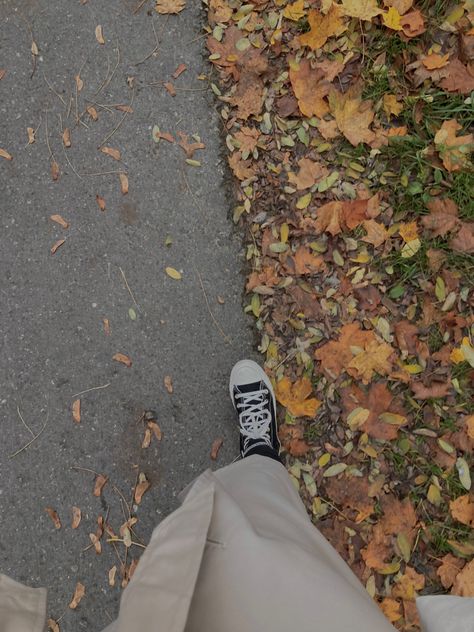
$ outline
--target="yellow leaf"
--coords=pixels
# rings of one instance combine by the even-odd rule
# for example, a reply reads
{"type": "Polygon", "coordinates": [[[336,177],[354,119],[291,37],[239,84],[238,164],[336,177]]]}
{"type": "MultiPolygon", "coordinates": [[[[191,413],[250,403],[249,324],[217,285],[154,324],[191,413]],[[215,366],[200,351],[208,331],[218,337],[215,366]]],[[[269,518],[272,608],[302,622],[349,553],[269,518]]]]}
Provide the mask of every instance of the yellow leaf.
{"type": "Polygon", "coordinates": [[[361,20],[371,21],[372,18],[382,13],[381,9],[377,5],[377,0],[342,0],[342,6],[343,12],[346,16],[357,18],[361,20]]]}
{"type": "Polygon", "coordinates": [[[344,95],[334,90],[330,97],[330,104],[331,110],[335,118],[339,129],[349,141],[352,145],[356,146],[360,143],[370,143],[375,139],[375,135],[373,131],[369,129],[375,115],[373,110],[371,101],[364,101],[358,96],[349,90],[344,95]]]}
{"type": "Polygon", "coordinates": [[[393,348],[388,343],[380,343],[374,340],[367,345],[366,349],[357,354],[348,365],[347,372],[354,377],[360,377],[364,384],[368,384],[372,379],[374,372],[384,375],[390,374],[392,364],[389,359],[393,352],[393,348]]]}
{"type": "Polygon", "coordinates": [[[288,19],[294,21],[298,21],[307,14],[304,8],[304,0],[295,0],[297,1],[286,6],[283,12],[283,16],[288,19]]]}
{"type": "Polygon", "coordinates": [[[341,9],[338,5],[333,4],[328,13],[324,15],[315,9],[311,9],[308,15],[308,22],[310,26],[310,30],[299,37],[300,42],[303,46],[307,46],[314,50],[320,49],[327,41],[329,37],[335,36],[339,35],[347,29],[342,18],[342,13],[341,9]]]}
{"type": "Polygon", "coordinates": [[[442,500],[440,492],[437,486],[433,484],[431,484],[428,489],[427,498],[430,503],[437,507],[441,504],[442,500]]]}
{"type": "Polygon", "coordinates": [[[410,241],[404,245],[401,251],[401,258],[410,258],[417,253],[421,246],[421,242],[418,238],[410,241]]]}
{"type": "Polygon", "coordinates": [[[399,414],[387,412],[379,415],[379,420],[385,423],[400,426],[406,424],[408,420],[405,416],[399,414]]]}
{"type": "Polygon", "coordinates": [[[0,149],[0,157],[5,158],[5,159],[10,161],[13,159],[11,154],[7,151],[1,148],[0,149]]]}
{"type": "Polygon", "coordinates": [[[437,53],[433,53],[428,55],[422,59],[422,64],[429,70],[433,70],[442,68],[448,64],[450,56],[448,52],[446,55],[441,55],[437,53]]]}
{"type": "Polygon", "coordinates": [[[361,427],[367,420],[371,413],[371,411],[365,408],[359,407],[355,407],[347,417],[347,422],[350,429],[354,431],[361,427]]]}
{"type": "Polygon", "coordinates": [[[296,417],[304,417],[302,416],[314,417],[321,402],[315,398],[308,398],[312,392],[312,387],[311,382],[308,378],[304,377],[292,384],[289,378],[285,376],[276,384],[276,396],[279,403],[286,407],[289,413],[296,417]]]}
{"type": "Polygon", "coordinates": [[[301,210],[306,209],[309,205],[311,201],[312,195],[311,193],[308,193],[302,196],[297,200],[296,207],[297,208],[301,210]]]}
{"type": "Polygon", "coordinates": [[[280,239],[282,243],[287,243],[289,235],[289,227],[287,223],[286,222],[281,226],[280,231],[280,239]]]}
{"type": "Polygon", "coordinates": [[[106,44],[105,43],[104,37],[103,34],[103,30],[101,25],[98,25],[95,30],[95,34],[97,42],[102,45],[106,44]]]}
{"type": "Polygon", "coordinates": [[[458,364],[464,361],[464,356],[463,352],[461,348],[455,348],[451,351],[450,355],[450,359],[454,364],[458,364]]]}
{"type": "Polygon", "coordinates": [[[320,468],[324,468],[329,462],[331,458],[331,455],[328,453],[324,453],[318,460],[318,465],[320,468]]]}
{"type": "Polygon", "coordinates": [[[395,117],[399,115],[403,109],[403,104],[398,102],[396,96],[392,94],[385,94],[383,97],[383,108],[388,118],[389,118],[392,113],[395,117]]]}
{"type": "Polygon", "coordinates": [[[182,11],[185,7],[185,0],[157,0],[156,6],[155,8],[158,13],[163,14],[176,14],[182,11]]]}
{"type": "Polygon", "coordinates": [[[391,29],[398,31],[402,30],[401,22],[400,18],[401,18],[400,14],[396,8],[391,6],[386,13],[382,14],[382,18],[384,25],[391,29]]]}
{"type": "Polygon", "coordinates": [[[407,243],[419,238],[418,237],[418,229],[416,221],[405,223],[400,224],[399,233],[403,240],[407,243]]]}
{"type": "Polygon", "coordinates": [[[182,276],[182,275],[179,271],[172,267],[166,267],[166,269],[165,270],[168,276],[175,280],[181,280],[182,276]]]}

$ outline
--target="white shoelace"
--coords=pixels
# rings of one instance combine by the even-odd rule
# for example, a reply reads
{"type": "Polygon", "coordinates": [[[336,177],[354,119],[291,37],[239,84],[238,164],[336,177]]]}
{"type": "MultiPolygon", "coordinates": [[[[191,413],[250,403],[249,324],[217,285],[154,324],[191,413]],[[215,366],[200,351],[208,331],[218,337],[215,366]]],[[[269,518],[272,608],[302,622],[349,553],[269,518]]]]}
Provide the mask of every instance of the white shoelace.
{"type": "Polygon", "coordinates": [[[269,430],[272,419],[270,411],[268,409],[268,397],[269,393],[267,389],[261,389],[261,390],[243,393],[237,393],[234,399],[239,400],[236,404],[237,409],[242,411],[239,413],[240,431],[244,439],[244,451],[246,450],[250,441],[258,440],[272,447],[269,430]]]}

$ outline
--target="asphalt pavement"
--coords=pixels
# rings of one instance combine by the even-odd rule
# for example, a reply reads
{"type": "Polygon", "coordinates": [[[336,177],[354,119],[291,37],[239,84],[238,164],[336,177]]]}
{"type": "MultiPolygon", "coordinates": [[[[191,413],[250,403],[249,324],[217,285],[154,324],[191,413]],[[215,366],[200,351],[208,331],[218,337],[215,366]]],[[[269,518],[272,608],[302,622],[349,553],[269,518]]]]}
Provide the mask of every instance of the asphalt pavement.
{"type": "Polygon", "coordinates": [[[138,559],[155,525],[177,505],[177,493],[203,469],[228,464],[237,454],[237,430],[227,390],[227,378],[234,361],[252,354],[253,334],[242,308],[243,266],[239,235],[233,230],[218,115],[209,85],[201,7],[191,0],[180,15],[157,15],[152,0],[67,0],[0,0],[0,105],[0,148],[9,153],[0,159],[0,322],[2,343],[0,365],[0,571],[30,585],[48,587],[48,616],[60,620],[61,632],[100,631],[116,616],[121,590],[120,563],[138,559]],[[102,535],[100,555],[91,545],[89,533],[96,533],[98,516],[105,518],[118,538],[129,511],[138,518],[128,551],[122,543],[107,543],[111,533],[102,535]],[[152,484],[135,509],[133,491],[140,473],[152,484]],[[163,434],[160,442],[153,433],[149,448],[142,448],[148,421],[155,419],[163,434]],[[178,131],[188,135],[188,142],[205,144],[191,156],[178,145],[178,131]],[[85,585],[86,594],[75,611],[68,607],[78,581],[85,585]],[[109,478],[100,496],[93,495],[96,472],[109,478]],[[210,459],[211,443],[218,437],[225,439],[216,461],[210,459]],[[77,530],[71,527],[73,505],[81,509],[82,519],[77,530]],[[56,510],[62,526],[57,530],[45,508],[56,510]],[[108,572],[117,565],[116,585],[110,586],[108,572]],[[129,358],[131,367],[113,358],[118,353],[129,358]],[[67,228],[49,218],[59,214],[67,228]]]}

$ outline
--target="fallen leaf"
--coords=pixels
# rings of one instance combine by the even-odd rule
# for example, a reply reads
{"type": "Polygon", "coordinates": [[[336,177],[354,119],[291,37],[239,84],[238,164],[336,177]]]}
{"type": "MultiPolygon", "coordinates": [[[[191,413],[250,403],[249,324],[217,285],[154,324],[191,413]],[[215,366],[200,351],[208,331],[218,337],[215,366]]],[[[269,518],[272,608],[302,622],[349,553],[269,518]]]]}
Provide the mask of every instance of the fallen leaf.
{"type": "Polygon", "coordinates": [[[187,70],[187,65],[183,63],[180,63],[172,75],[173,78],[176,79],[183,73],[187,70]]]}
{"type": "Polygon", "coordinates": [[[342,0],[342,10],[345,15],[361,20],[370,21],[376,16],[382,13],[381,9],[377,5],[377,0],[342,0]]]}
{"type": "Polygon", "coordinates": [[[284,424],[279,427],[278,434],[283,447],[290,454],[295,457],[301,457],[307,454],[310,448],[303,438],[304,434],[301,427],[293,425],[284,424]]]}
{"type": "Polygon", "coordinates": [[[469,253],[474,253],[474,223],[462,223],[460,229],[456,235],[450,240],[449,244],[452,249],[458,252],[469,253]]]}
{"type": "Polygon", "coordinates": [[[406,13],[412,6],[415,0],[384,0],[384,5],[387,7],[393,7],[402,15],[406,13]]]}
{"type": "Polygon", "coordinates": [[[182,279],[182,275],[179,271],[172,267],[166,267],[165,270],[166,274],[170,277],[175,280],[180,280],[182,279]]]}
{"type": "Polygon", "coordinates": [[[235,176],[240,180],[246,180],[254,176],[256,167],[253,165],[251,160],[242,160],[242,154],[239,150],[239,152],[234,152],[228,159],[229,164],[235,176]]]}
{"type": "Polygon", "coordinates": [[[354,147],[361,143],[365,143],[370,144],[375,138],[375,134],[369,127],[373,121],[375,114],[373,110],[371,101],[363,101],[355,92],[350,90],[343,94],[334,90],[331,93],[329,100],[330,107],[337,123],[339,129],[354,147]]]}
{"type": "Polygon", "coordinates": [[[363,238],[362,236],[362,241],[369,243],[375,247],[379,247],[388,239],[389,235],[385,227],[380,223],[372,219],[367,220],[363,220],[362,224],[367,233],[363,238]]]}
{"type": "Polygon", "coordinates": [[[105,43],[104,37],[103,34],[103,30],[101,25],[97,25],[95,29],[95,35],[96,39],[99,44],[104,45],[105,43]]]}
{"type": "Polygon", "coordinates": [[[306,15],[306,11],[304,7],[304,0],[296,0],[296,1],[287,5],[286,6],[283,11],[283,16],[288,19],[294,21],[298,21],[306,15]]]}
{"type": "Polygon", "coordinates": [[[128,194],[129,190],[129,185],[128,176],[124,173],[120,173],[119,175],[121,187],[121,191],[122,195],[124,195],[128,194]]]}
{"type": "Polygon", "coordinates": [[[0,157],[10,161],[14,159],[13,158],[11,154],[7,151],[1,148],[0,149],[0,157]]]}
{"type": "Polygon", "coordinates": [[[177,14],[181,12],[185,8],[186,4],[185,0],[157,0],[155,9],[158,13],[163,14],[177,14]]]}
{"type": "Polygon", "coordinates": [[[402,618],[403,615],[401,611],[401,604],[396,600],[391,598],[385,597],[380,604],[380,607],[386,618],[392,623],[397,621],[402,618]]]}
{"type": "Polygon", "coordinates": [[[405,14],[400,18],[400,22],[404,35],[409,38],[413,38],[425,32],[424,18],[422,14],[418,9],[413,11],[405,14]]]}
{"type": "Polygon", "coordinates": [[[97,121],[98,119],[98,114],[96,109],[92,106],[88,106],[87,105],[86,110],[91,118],[93,119],[91,120],[97,121]]]}
{"type": "Polygon", "coordinates": [[[339,234],[346,229],[352,230],[362,223],[367,216],[369,200],[346,200],[344,201],[334,201],[326,203],[317,210],[317,217],[315,221],[309,221],[305,224],[308,228],[313,227],[317,233],[328,232],[334,236],[339,234]]]}
{"type": "Polygon", "coordinates": [[[175,88],[173,84],[170,82],[164,82],[164,84],[163,85],[167,92],[173,97],[175,97],[177,93],[175,88]]]}
{"type": "Polygon", "coordinates": [[[52,160],[51,165],[51,176],[53,180],[53,181],[57,181],[59,179],[60,175],[60,168],[58,163],[54,160],[52,160]]]}
{"type": "Polygon", "coordinates": [[[438,568],[436,572],[440,579],[443,586],[446,590],[452,586],[459,572],[465,566],[465,561],[460,558],[456,557],[450,553],[448,553],[441,558],[442,563],[438,568]]]}
{"type": "Polygon", "coordinates": [[[401,113],[404,107],[402,103],[398,102],[396,95],[392,94],[385,94],[383,97],[383,108],[388,118],[392,115],[397,116],[401,113]]]}
{"type": "Polygon", "coordinates": [[[298,101],[298,105],[300,110],[303,115],[308,117],[315,116],[321,118],[329,111],[329,107],[326,98],[329,93],[331,84],[326,79],[323,71],[311,67],[310,61],[306,59],[302,59],[298,64],[295,60],[290,60],[290,64],[289,75],[293,91],[298,101]]]}
{"type": "Polygon", "coordinates": [[[418,232],[417,221],[411,221],[413,222],[402,223],[400,224],[399,233],[403,240],[407,243],[418,238],[419,237],[418,232]]]}
{"type": "Polygon", "coordinates": [[[178,136],[179,136],[180,140],[177,144],[185,151],[187,158],[193,158],[194,152],[200,149],[205,149],[205,144],[197,141],[189,142],[189,138],[187,134],[181,132],[177,132],[178,136]]]}
{"type": "Polygon", "coordinates": [[[115,586],[115,580],[117,569],[116,565],[114,565],[108,572],[108,582],[110,586],[115,586]]]}
{"type": "Polygon", "coordinates": [[[169,394],[172,394],[173,392],[173,387],[172,378],[169,376],[165,376],[164,379],[164,384],[166,389],[169,394]]]}
{"type": "Polygon", "coordinates": [[[434,138],[434,143],[443,162],[444,167],[450,172],[459,171],[469,163],[469,156],[473,148],[474,134],[469,134],[462,136],[456,136],[456,133],[462,129],[462,126],[454,119],[444,121],[434,138]]]}
{"type": "Polygon", "coordinates": [[[311,9],[308,14],[307,18],[310,30],[299,37],[301,45],[308,46],[312,51],[322,48],[329,38],[333,36],[337,36],[343,33],[348,28],[343,19],[343,12],[340,6],[333,3],[328,13],[324,15],[315,9],[311,9]]]}
{"type": "Polygon", "coordinates": [[[120,161],[121,159],[121,152],[117,149],[106,146],[104,146],[100,148],[101,152],[111,157],[115,160],[120,161]]]}
{"type": "Polygon", "coordinates": [[[364,384],[368,384],[371,380],[375,372],[381,375],[386,375],[390,373],[393,364],[388,360],[394,351],[390,345],[384,342],[380,343],[374,340],[367,345],[366,349],[361,351],[356,355],[352,359],[347,366],[346,370],[351,376],[361,378],[364,384]]]}
{"type": "Polygon", "coordinates": [[[147,425],[153,433],[158,441],[161,441],[162,437],[162,432],[159,426],[156,422],[150,421],[149,421],[147,425]]]}
{"type": "Polygon", "coordinates": [[[456,468],[458,472],[459,479],[464,488],[469,491],[471,488],[472,483],[470,474],[469,465],[463,457],[458,457],[456,461],[456,468]]]}
{"type": "Polygon", "coordinates": [[[36,42],[34,41],[32,41],[31,48],[31,52],[34,56],[38,56],[39,54],[39,50],[36,42]]]}
{"type": "Polygon", "coordinates": [[[50,250],[51,254],[54,255],[60,247],[64,244],[66,240],[64,239],[60,239],[54,243],[50,250]]]}
{"type": "Polygon", "coordinates": [[[300,378],[293,383],[286,376],[276,383],[276,398],[281,405],[285,406],[290,414],[296,417],[314,417],[321,403],[318,399],[309,397],[313,390],[311,382],[307,377],[300,378]]]}
{"type": "Polygon", "coordinates": [[[79,423],[80,423],[81,419],[81,399],[77,399],[73,402],[72,407],[72,414],[74,422],[79,423]]]}
{"type": "Polygon", "coordinates": [[[299,190],[303,190],[311,187],[322,178],[326,177],[328,174],[328,169],[319,163],[307,158],[301,158],[298,162],[299,170],[298,174],[291,172],[288,175],[289,181],[299,190]]]}
{"type": "Polygon", "coordinates": [[[424,575],[417,573],[414,569],[406,565],[404,574],[396,580],[396,583],[392,590],[392,597],[403,599],[404,601],[413,600],[418,596],[417,592],[422,590],[425,585],[425,579],[424,575]]]}
{"type": "Polygon", "coordinates": [[[63,131],[62,136],[62,140],[65,147],[67,148],[71,147],[71,136],[70,129],[66,127],[63,131]]]}
{"type": "Polygon", "coordinates": [[[94,547],[96,554],[101,554],[102,550],[100,539],[96,534],[92,533],[89,534],[89,540],[90,538],[92,544],[94,547]]]}
{"type": "Polygon", "coordinates": [[[108,480],[108,477],[105,476],[101,474],[98,474],[95,479],[94,487],[93,491],[93,495],[97,497],[100,497],[102,492],[103,487],[104,487],[108,480]]]}
{"type": "Polygon", "coordinates": [[[231,7],[227,4],[226,0],[209,0],[208,9],[208,19],[211,24],[224,23],[229,22],[232,16],[233,12],[231,7]]]}
{"type": "Polygon", "coordinates": [[[263,80],[255,73],[247,72],[244,70],[242,74],[236,90],[232,96],[228,98],[229,102],[236,108],[236,117],[240,119],[247,120],[253,115],[259,115],[262,109],[264,96],[264,87],[263,80]]]}
{"type": "Polygon", "coordinates": [[[76,609],[85,594],[85,587],[81,582],[77,582],[74,594],[69,606],[70,609],[76,609]]]}
{"type": "Polygon", "coordinates": [[[69,224],[62,216],[58,214],[50,215],[50,219],[54,222],[58,224],[63,228],[65,229],[69,228],[69,224]]]}
{"type": "Polygon", "coordinates": [[[451,92],[467,95],[471,93],[474,89],[474,73],[470,68],[466,66],[458,59],[452,59],[444,69],[446,73],[439,84],[442,89],[451,92]]]}
{"type": "Polygon", "coordinates": [[[72,510],[72,519],[71,528],[76,530],[79,526],[81,521],[82,516],[81,509],[73,505],[72,510]]]}
{"type": "Polygon", "coordinates": [[[104,198],[97,194],[96,196],[96,200],[100,210],[103,211],[105,211],[106,207],[106,202],[104,198]]]}
{"type": "Polygon", "coordinates": [[[57,513],[54,509],[50,507],[46,507],[45,510],[51,519],[56,529],[60,529],[61,527],[61,522],[57,513]]]}
{"type": "Polygon", "coordinates": [[[77,92],[79,92],[83,89],[84,83],[81,77],[80,78],[80,74],[79,74],[75,76],[75,80],[77,92]]]}
{"type": "Polygon", "coordinates": [[[468,494],[461,496],[456,499],[449,502],[449,507],[452,518],[459,522],[468,526],[474,527],[474,503],[468,494]]]}
{"type": "Polygon", "coordinates": [[[448,232],[452,231],[460,225],[458,217],[458,208],[455,202],[448,198],[436,198],[427,203],[430,214],[422,217],[421,222],[426,229],[430,231],[432,237],[445,236],[448,232]]]}
{"type": "Polygon", "coordinates": [[[433,382],[430,386],[426,386],[421,382],[412,382],[411,387],[414,393],[414,398],[424,400],[434,398],[441,398],[446,396],[450,392],[452,388],[451,382],[452,381],[448,380],[444,382],[433,382]]]}
{"type": "Polygon", "coordinates": [[[146,428],[145,431],[143,440],[141,446],[142,449],[147,449],[149,446],[151,442],[152,435],[151,430],[150,428],[146,428]]]}
{"type": "Polygon", "coordinates": [[[4,69],[0,69],[0,81],[4,78],[6,74],[6,70],[4,69]]]}
{"type": "Polygon", "coordinates": [[[132,361],[129,356],[126,355],[122,353],[117,353],[111,358],[114,360],[123,364],[129,368],[132,366],[132,361]]]}
{"type": "Polygon", "coordinates": [[[359,323],[352,323],[343,326],[337,341],[330,341],[315,351],[315,358],[321,362],[321,368],[327,373],[330,378],[335,379],[347,367],[354,357],[351,347],[358,347],[363,349],[375,339],[373,331],[361,331],[359,323]]]}
{"type": "Polygon", "coordinates": [[[57,621],[54,620],[50,618],[47,620],[48,630],[51,632],[60,632],[60,627],[57,621]]]}
{"type": "Polygon", "coordinates": [[[109,319],[105,318],[103,319],[104,331],[105,335],[110,335],[110,324],[109,319]]]}
{"type": "Polygon", "coordinates": [[[474,597],[474,559],[465,565],[455,578],[451,592],[452,595],[464,597],[474,597]]]}
{"type": "Polygon", "coordinates": [[[35,141],[35,132],[34,128],[30,127],[27,127],[28,143],[29,144],[33,144],[35,141]]]}
{"type": "Polygon", "coordinates": [[[133,109],[129,105],[125,104],[118,104],[113,107],[117,110],[128,113],[133,113],[133,109]]]}
{"type": "Polygon", "coordinates": [[[296,250],[294,257],[288,259],[288,263],[292,262],[294,267],[294,273],[299,276],[302,275],[312,275],[321,270],[324,264],[322,257],[314,254],[308,248],[301,246],[296,250]]]}
{"type": "Polygon", "coordinates": [[[210,458],[215,461],[217,459],[219,451],[224,441],[224,439],[220,437],[214,440],[211,447],[210,458]]]}
{"type": "Polygon", "coordinates": [[[422,64],[429,70],[433,70],[441,68],[447,65],[449,61],[449,52],[445,55],[441,55],[438,53],[431,53],[422,59],[422,64]]]}
{"type": "Polygon", "coordinates": [[[145,473],[140,473],[139,476],[138,482],[135,489],[134,496],[134,500],[137,505],[141,503],[142,498],[144,494],[150,487],[150,482],[146,478],[145,473]]]}
{"type": "Polygon", "coordinates": [[[398,31],[402,30],[401,19],[401,15],[395,7],[391,6],[386,13],[382,13],[382,20],[385,26],[393,30],[398,31]]]}

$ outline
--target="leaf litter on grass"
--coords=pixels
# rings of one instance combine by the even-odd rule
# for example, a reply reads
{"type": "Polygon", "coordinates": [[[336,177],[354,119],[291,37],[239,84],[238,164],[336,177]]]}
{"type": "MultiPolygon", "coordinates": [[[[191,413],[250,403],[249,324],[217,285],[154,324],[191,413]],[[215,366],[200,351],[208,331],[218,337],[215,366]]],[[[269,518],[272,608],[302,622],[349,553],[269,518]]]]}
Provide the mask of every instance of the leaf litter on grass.
{"type": "Polygon", "coordinates": [[[316,524],[346,560],[391,622],[402,631],[420,630],[414,600],[418,594],[444,592],[474,596],[473,567],[474,543],[471,475],[474,440],[474,331],[472,283],[474,240],[473,172],[474,8],[472,2],[432,3],[420,0],[265,1],[205,0],[208,13],[207,44],[224,131],[230,169],[235,175],[234,221],[245,231],[248,268],[246,311],[254,317],[266,370],[273,381],[282,411],[280,433],[290,474],[316,524]]]}

